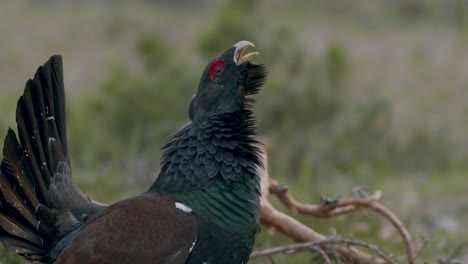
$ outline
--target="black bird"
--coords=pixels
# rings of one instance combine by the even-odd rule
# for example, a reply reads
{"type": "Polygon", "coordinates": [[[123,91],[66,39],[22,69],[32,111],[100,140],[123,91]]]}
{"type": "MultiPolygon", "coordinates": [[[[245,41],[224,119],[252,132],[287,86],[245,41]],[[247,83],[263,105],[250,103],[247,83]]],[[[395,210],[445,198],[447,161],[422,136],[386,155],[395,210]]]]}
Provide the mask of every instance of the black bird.
{"type": "Polygon", "coordinates": [[[4,144],[0,178],[0,240],[8,251],[15,253],[32,263],[210,263],[247,263],[258,227],[260,204],[259,178],[256,171],[262,164],[251,108],[253,101],[249,96],[258,92],[266,78],[267,72],[265,66],[251,62],[258,52],[242,55],[246,48],[254,45],[247,41],[241,41],[208,64],[201,77],[197,92],[191,102],[189,110],[190,122],[174,134],[164,149],[164,154],[161,161],[162,167],[158,177],[146,193],[105,206],[94,202],[82,193],[72,179],[68,154],[65,112],[65,102],[61,56],[54,56],[38,69],[33,79],[28,81],[25,89],[17,104],[16,120],[18,129],[18,139],[13,130],[8,131],[4,144]]]}

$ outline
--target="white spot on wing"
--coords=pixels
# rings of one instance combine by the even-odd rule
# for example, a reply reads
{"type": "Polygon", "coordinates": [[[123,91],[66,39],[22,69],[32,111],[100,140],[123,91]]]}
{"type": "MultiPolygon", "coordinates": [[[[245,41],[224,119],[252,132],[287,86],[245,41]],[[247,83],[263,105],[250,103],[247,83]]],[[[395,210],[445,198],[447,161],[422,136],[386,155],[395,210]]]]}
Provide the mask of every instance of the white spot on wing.
{"type": "Polygon", "coordinates": [[[196,244],[197,240],[197,238],[192,244],[190,248],[189,247],[189,252],[192,252],[193,249],[196,244]]]}
{"type": "Polygon", "coordinates": [[[189,207],[181,203],[176,202],[175,205],[176,208],[188,213],[192,212],[192,209],[189,207]]]}

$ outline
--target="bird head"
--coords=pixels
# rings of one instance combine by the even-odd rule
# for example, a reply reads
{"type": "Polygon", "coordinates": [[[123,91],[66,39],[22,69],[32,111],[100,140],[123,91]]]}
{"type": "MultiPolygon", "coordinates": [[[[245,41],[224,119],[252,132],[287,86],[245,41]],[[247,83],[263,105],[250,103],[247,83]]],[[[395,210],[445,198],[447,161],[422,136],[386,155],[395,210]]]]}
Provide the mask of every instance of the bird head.
{"type": "Polygon", "coordinates": [[[192,99],[190,106],[190,118],[195,122],[201,121],[212,116],[236,112],[240,110],[248,108],[253,101],[249,96],[258,92],[265,81],[267,75],[267,71],[265,66],[261,64],[256,64],[252,62],[253,58],[259,55],[258,51],[244,54],[244,51],[249,47],[254,47],[254,44],[248,41],[240,41],[221,55],[208,63],[201,77],[197,92],[192,99]]]}

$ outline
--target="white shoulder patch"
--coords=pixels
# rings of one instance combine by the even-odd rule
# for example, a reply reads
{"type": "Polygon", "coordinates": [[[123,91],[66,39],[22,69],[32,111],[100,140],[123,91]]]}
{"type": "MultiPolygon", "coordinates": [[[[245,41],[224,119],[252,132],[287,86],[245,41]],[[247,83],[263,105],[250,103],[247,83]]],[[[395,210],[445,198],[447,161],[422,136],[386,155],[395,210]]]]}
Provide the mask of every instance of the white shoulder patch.
{"type": "Polygon", "coordinates": [[[192,209],[189,207],[181,203],[177,202],[176,201],[175,206],[176,208],[188,213],[192,212],[192,209]]]}
{"type": "Polygon", "coordinates": [[[189,247],[189,252],[193,252],[192,251],[196,244],[197,240],[197,238],[192,244],[190,248],[189,247]]]}

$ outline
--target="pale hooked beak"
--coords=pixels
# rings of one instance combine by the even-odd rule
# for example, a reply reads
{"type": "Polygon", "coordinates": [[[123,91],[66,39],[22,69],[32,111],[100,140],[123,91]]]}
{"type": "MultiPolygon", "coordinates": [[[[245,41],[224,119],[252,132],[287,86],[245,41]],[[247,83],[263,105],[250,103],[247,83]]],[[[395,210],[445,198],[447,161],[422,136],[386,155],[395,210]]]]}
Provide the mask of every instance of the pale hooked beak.
{"type": "Polygon", "coordinates": [[[243,40],[237,43],[233,46],[236,48],[235,50],[233,59],[237,66],[245,62],[251,62],[254,58],[255,57],[259,55],[259,52],[252,52],[245,55],[243,55],[243,53],[249,46],[254,47],[256,46],[252,43],[253,42],[243,40]]]}

